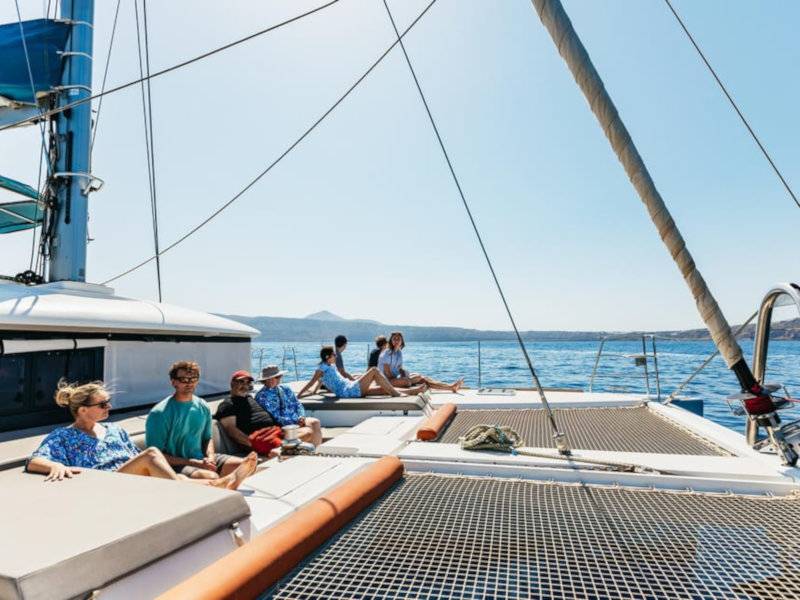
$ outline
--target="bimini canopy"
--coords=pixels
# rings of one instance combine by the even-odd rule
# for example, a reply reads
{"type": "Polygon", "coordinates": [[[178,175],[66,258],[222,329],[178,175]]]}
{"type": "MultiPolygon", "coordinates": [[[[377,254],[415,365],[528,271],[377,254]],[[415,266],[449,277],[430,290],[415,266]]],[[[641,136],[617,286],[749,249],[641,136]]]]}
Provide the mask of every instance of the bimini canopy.
{"type": "Polygon", "coordinates": [[[44,207],[35,189],[28,185],[5,177],[0,176],[0,188],[5,189],[25,197],[24,200],[0,203],[0,234],[10,233],[35,227],[42,222],[44,207]]]}
{"type": "Polygon", "coordinates": [[[64,50],[69,33],[69,24],[47,18],[0,25],[0,54],[3,58],[3,65],[0,71],[0,96],[14,102],[26,104],[36,104],[36,94],[47,92],[61,81],[62,59],[58,53],[64,50]],[[30,66],[30,75],[26,58],[26,48],[30,66]],[[22,42],[23,30],[25,38],[25,46],[22,42]],[[31,84],[31,76],[33,80],[33,90],[31,84]]]}

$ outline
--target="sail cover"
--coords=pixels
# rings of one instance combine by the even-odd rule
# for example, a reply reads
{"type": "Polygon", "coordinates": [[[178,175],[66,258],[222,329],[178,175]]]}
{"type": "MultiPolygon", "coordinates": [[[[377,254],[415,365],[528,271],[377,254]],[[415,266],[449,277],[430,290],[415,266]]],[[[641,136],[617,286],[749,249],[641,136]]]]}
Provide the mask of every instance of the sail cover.
{"type": "Polygon", "coordinates": [[[43,206],[35,189],[28,185],[0,175],[0,188],[25,196],[25,200],[4,203],[0,203],[0,234],[4,234],[29,229],[41,224],[43,216],[43,206]]]}
{"type": "Polygon", "coordinates": [[[69,25],[64,22],[47,19],[22,21],[21,25],[25,35],[25,44],[23,46],[20,23],[16,22],[0,25],[0,56],[2,56],[2,69],[0,69],[0,96],[19,103],[36,104],[36,99],[31,86],[31,75],[36,93],[46,92],[61,81],[62,60],[58,52],[64,50],[69,33],[69,25]],[[30,62],[31,72],[29,76],[25,52],[25,45],[30,62]]]}

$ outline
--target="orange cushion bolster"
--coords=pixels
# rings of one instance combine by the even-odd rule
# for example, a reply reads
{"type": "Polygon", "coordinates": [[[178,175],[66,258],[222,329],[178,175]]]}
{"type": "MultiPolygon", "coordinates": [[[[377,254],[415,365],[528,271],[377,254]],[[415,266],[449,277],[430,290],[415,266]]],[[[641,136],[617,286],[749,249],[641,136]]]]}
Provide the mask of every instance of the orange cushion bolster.
{"type": "Polygon", "coordinates": [[[417,431],[417,439],[424,441],[431,441],[437,439],[446,425],[456,413],[456,405],[452,403],[447,403],[441,407],[427,419],[417,431]]]}
{"type": "Polygon", "coordinates": [[[257,597],[295,567],[301,561],[381,495],[403,475],[403,465],[397,457],[387,456],[372,464],[366,469],[296,512],[285,520],[257,536],[252,541],[220,559],[188,579],[159,596],[159,600],[186,600],[250,599],[257,597]]]}

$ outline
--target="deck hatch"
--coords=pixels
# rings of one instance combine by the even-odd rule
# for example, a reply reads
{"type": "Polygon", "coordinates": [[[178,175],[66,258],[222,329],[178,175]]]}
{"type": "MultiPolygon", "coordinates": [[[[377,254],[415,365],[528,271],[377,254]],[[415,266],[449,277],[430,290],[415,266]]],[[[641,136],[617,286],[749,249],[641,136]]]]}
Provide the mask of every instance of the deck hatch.
{"type": "Polygon", "coordinates": [[[263,596],[276,599],[435,598],[651,599],[655,598],[708,599],[756,598],[763,599],[800,598],[800,499],[701,494],[411,473],[374,505],[263,596]]]}
{"type": "MultiPolygon", "coordinates": [[[[571,447],[575,449],[668,454],[703,455],[725,456],[729,453],[669,421],[643,406],[630,407],[554,409],[554,415],[559,428],[566,433],[571,447]]],[[[459,410],[439,440],[443,443],[458,443],[458,438],[475,425],[482,424],[508,425],[521,435],[526,447],[554,447],[552,431],[543,409],[518,409],[492,410],[482,409],[478,410],[459,410]]]]}

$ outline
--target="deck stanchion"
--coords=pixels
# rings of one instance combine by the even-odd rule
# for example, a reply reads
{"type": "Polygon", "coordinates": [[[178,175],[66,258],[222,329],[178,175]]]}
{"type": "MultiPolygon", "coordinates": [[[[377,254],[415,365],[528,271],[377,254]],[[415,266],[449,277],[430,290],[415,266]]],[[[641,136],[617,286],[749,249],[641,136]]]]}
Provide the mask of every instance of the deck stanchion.
{"type": "Polygon", "coordinates": [[[478,388],[480,389],[482,386],[482,381],[481,358],[481,341],[479,340],[477,341],[478,351],[478,388]]]}
{"type": "Polygon", "coordinates": [[[293,358],[294,366],[296,381],[299,381],[299,376],[296,357],[295,347],[293,345],[292,347],[292,354],[293,358]]]}

